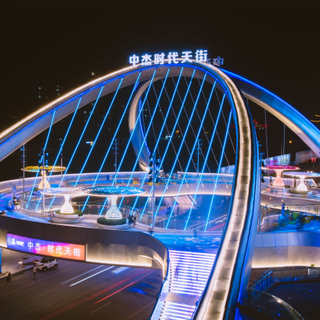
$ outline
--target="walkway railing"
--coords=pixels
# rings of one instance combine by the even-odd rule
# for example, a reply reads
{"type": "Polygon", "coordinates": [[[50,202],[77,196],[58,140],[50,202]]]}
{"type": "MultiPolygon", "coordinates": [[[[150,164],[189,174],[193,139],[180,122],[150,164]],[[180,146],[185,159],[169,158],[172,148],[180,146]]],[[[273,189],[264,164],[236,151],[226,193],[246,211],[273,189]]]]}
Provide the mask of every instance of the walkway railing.
{"type": "Polygon", "coordinates": [[[292,306],[281,299],[266,292],[274,285],[284,282],[288,282],[310,280],[320,280],[320,268],[310,267],[297,267],[299,268],[285,269],[276,269],[272,270],[270,269],[264,272],[261,276],[256,279],[248,290],[245,305],[263,314],[271,317],[275,315],[280,316],[284,319],[295,319],[299,320],[303,318],[292,306]]]}
{"type": "Polygon", "coordinates": [[[283,319],[294,320],[305,320],[291,305],[279,298],[271,294],[250,289],[247,293],[254,295],[259,293],[259,299],[254,302],[249,299],[246,305],[251,308],[271,318],[275,318],[275,317],[283,319]]]}

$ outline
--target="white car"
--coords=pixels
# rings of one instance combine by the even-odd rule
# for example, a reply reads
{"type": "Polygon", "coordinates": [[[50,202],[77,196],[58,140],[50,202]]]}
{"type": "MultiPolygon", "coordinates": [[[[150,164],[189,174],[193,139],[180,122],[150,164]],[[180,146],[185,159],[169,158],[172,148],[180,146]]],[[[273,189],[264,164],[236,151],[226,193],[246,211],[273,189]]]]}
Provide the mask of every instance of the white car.
{"type": "Polygon", "coordinates": [[[51,257],[43,257],[40,262],[37,263],[37,269],[44,272],[51,268],[56,269],[58,268],[58,264],[55,258],[51,257]]]}

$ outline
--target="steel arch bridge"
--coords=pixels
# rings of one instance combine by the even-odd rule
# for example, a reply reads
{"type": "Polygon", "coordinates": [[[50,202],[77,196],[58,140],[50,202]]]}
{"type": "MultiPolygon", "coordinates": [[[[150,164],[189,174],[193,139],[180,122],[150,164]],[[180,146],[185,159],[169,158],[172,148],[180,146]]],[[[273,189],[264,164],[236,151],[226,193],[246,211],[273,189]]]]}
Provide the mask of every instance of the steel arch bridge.
{"type": "MultiPolygon", "coordinates": [[[[0,161],[42,132],[82,107],[110,93],[117,93],[120,87],[124,88],[133,85],[133,89],[127,104],[130,108],[129,125],[131,134],[130,139],[133,143],[137,159],[142,168],[146,167],[149,154],[148,147],[139,117],[139,102],[144,101],[143,94],[150,89],[150,85],[157,81],[165,82],[168,76],[177,78],[186,77],[208,83],[214,88],[218,88],[222,94],[221,105],[226,98],[230,106],[230,110],[227,128],[228,131],[232,118],[236,129],[236,142],[235,175],[228,216],[218,257],[194,318],[199,319],[212,319],[233,318],[236,312],[235,303],[242,300],[248,280],[254,246],[254,239],[257,222],[257,213],[259,205],[260,184],[257,141],[250,113],[243,99],[243,95],[254,101],[277,117],[291,129],[318,155],[320,154],[319,130],[291,106],[267,90],[239,76],[206,63],[186,63],[128,67],[90,82],[72,91],[35,112],[0,134],[0,161]]],[[[181,106],[185,105],[182,100],[181,106]]]]}

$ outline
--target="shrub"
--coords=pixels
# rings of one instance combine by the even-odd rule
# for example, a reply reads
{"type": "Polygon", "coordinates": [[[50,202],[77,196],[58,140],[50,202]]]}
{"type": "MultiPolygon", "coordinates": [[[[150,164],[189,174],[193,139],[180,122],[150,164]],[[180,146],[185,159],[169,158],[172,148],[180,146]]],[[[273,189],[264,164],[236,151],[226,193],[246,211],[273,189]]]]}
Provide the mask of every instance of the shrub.
{"type": "Polygon", "coordinates": [[[295,189],[293,189],[289,190],[290,193],[297,194],[308,194],[309,191],[299,191],[295,189]]]}
{"type": "Polygon", "coordinates": [[[74,209],[74,213],[61,213],[60,210],[56,211],[55,212],[62,215],[66,215],[77,214],[79,216],[83,216],[84,213],[80,210],[76,209],[74,209]]]}
{"type": "Polygon", "coordinates": [[[97,219],[97,223],[105,225],[121,225],[126,224],[127,220],[126,218],[118,219],[107,219],[104,217],[100,217],[97,219]]]}

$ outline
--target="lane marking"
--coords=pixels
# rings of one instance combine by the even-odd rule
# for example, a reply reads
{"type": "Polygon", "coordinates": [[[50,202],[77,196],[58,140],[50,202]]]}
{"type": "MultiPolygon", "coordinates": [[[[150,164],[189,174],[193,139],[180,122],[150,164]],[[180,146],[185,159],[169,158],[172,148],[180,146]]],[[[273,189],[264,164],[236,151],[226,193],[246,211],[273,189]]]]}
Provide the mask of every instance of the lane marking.
{"type": "Polygon", "coordinates": [[[78,284],[84,281],[97,275],[112,268],[114,268],[114,266],[110,266],[112,267],[107,268],[96,273],[92,275],[77,282],[70,285],[70,287],[78,284]]]}
{"type": "Polygon", "coordinates": [[[91,312],[92,313],[93,313],[101,309],[110,304],[112,303],[110,302],[106,304],[101,307],[98,308],[91,312]]]}
{"type": "Polygon", "coordinates": [[[104,265],[100,265],[102,266],[99,266],[95,268],[81,274],[62,283],[60,284],[62,285],[73,280],[78,278],[97,269],[103,267],[104,267],[104,265]]]}
{"type": "Polygon", "coordinates": [[[52,290],[37,296],[32,299],[36,299],[43,296],[56,290],[58,289],[56,288],[52,290]]]}
{"type": "MultiPolygon", "coordinates": [[[[25,288],[29,286],[32,286],[40,282],[48,279],[52,277],[56,277],[58,273],[59,274],[60,274],[77,267],[79,266],[77,265],[73,267],[71,267],[60,272],[60,271],[54,273],[53,275],[49,276],[46,277],[40,280],[38,280],[22,287],[16,289],[1,295],[0,296],[1,297],[5,296],[6,295],[10,294],[25,288]]],[[[24,270],[26,271],[33,270],[31,269],[27,269],[29,270],[24,270]]],[[[23,273],[24,275],[24,272],[23,273]]]]}
{"type": "Polygon", "coordinates": [[[99,303],[118,293],[119,292],[120,292],[133,284],[137,282],[148,275],[149,274],[153,272],[155,270],[152,270],[148,272],[144,275],[140,277],[136,280],[127,285],[120,289],[112,293],[105,297],[94,303],[95,304],[99,303]]]}
{"type": "Polygon", "coordinates": [[[138,313],[151,305],[156,303],[156,301],[154,301],[152,302],[138,311],[131,315],[125,319],[123,320],[128,320],[129,319],[138,313]]]}
{"type": "Polygon", "coordinates": [[[118,274],[130,268],[128,267],[120,267],[111,272],[117,274],[118,274]]]}

